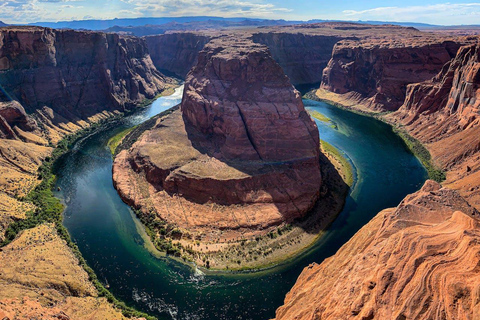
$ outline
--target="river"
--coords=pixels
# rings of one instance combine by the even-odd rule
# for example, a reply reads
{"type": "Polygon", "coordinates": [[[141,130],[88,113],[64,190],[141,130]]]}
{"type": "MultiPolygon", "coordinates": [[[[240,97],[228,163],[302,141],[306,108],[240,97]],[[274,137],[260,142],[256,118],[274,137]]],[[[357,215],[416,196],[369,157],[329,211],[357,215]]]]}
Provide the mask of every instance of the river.
{"type": "Polygon", "coordinates": [[[274,317],[276,308],[281,305],[286,294],[304,267],[313,262],[319,262],[335,253],[348,239],[382,209],[397,205],[404,196],[419,189],[427,176],[425,170],[388,125],[374,119],[349,112],[321,102],[304,100],[306,108],[318,111],[336,123],[337,129],[327,123],[317,121],[321,138],[343,151],[354,164],[358,178],[348,197],[344,209],[322,238],[310,250],[291,262],[267,271],[244,274],[224,274],[206,275],[192,267],[166,257],[152,254],[141,236],[143,229],[127,205],[123,203],[113,187],[111,174],[112,158],[106,145],[109,138],[121,130],[140,123],[154,115],[180,103],[183,88],[178,88],[172,96],[159,98],[148,108],[136,114],[115,122],[78,141],[68,153],[60,159],[56,166],[57,184],[62,190],[56,193],[67,205],[64,215],[64,223],[88,263],[94,270],[102,282],[107,285],[115,296],[138,309],[154,315],[161,319],[266,319],[274,317]]]}

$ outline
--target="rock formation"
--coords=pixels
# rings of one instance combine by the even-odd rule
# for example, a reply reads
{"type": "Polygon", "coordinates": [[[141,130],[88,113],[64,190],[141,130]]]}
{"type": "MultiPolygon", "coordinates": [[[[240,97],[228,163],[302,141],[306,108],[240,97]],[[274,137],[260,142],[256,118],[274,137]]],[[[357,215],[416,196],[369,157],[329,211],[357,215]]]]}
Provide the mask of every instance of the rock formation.
{"type": "Polygon", "coordinates": [[[158,118],[149,129],[141,133],[130,133],[139,137],[130,149],[122,150],[114,161],[113,174],[115,186],[126,202],[145,212],[155,211],[160,219],[179,228],[184,233],[206,241],[217,240],[224,242],[234,239],[264,234],[285,223],[302,216],[314,205],[319,196],[321,181],[319,161],[319,139],[317,127],[305,110],[299,93],[292,86],[280,67],[272,58],[265,46],[255,44],[246,39],[225,37],[212,40],[200,53],[197,64],[187,76],[181,108],[166,116],[158,118]]]}
{"type": "Polygon", "coordinates": [[[84,32],[33,27],[9,27],[0,29],[0,84],[5,92],[2,101],[17,100],[29,114],[46,106],[67,120],[85,119],[103,111],[127,110],[147,98],[152,98],[165,87],[166,80],[154,67],[144,41],[138,38],[95,32],[84,32]]]}
{"type": "Polygon", "coordinates": [[[421,190],[406,197],[398,207],[382,211],[365,226],[332,257],[319,264],[313,264],[304,269],[291,291],[287,294],[284,305],[277,310],[276,319],[428,319],[478,319],[480,315],[479,291],[480,275],[478,271],[480,243],[480,226],[479,213],[466,202],[459,194],[432,181],[427,181],[421,190]]]}
{"type": "Polygon", "coordinates": [[[431,80],[416,84],[409,85],[407,89],[407,96],[404,104],[398,111],[389,116],[390,120],[403,125],[415,137],[425,144],[430,151],[435,162],[448,171],[446,184],[453,188],[461,190],[462,195],[466,197],[471,203],[480,208],[480,152],[480,115],[480,46],[476,44],[462,47],[458,52],[455,58],[445,65],[442,71],[431,80]]]}
{"type": "Polygon", "coordinates": [[[424,81],[431,78],[439,72],[445,63],[454,57],[461,44],[461,38],[454,41],[446,41],[444,37],[437,37],[427,34],[420,33],[413,35],[406,34],[402,39],[401,34],[393,35],[391,39],[383,39],[345,40],[336,44],[329,62],[323,73],[321,88],[328,92],[332,92],[341,96],[352,103],[361,105],[370,111],[394,111],[400,107],[405,99],[406,89],[408,84],[424,81]]]}

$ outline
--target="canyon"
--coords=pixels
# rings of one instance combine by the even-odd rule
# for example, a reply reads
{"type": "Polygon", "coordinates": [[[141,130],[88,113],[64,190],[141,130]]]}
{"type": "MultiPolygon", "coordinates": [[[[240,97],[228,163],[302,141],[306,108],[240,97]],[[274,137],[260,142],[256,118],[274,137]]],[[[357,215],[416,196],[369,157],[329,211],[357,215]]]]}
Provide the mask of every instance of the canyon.
{"type": "MultiPolygon", "coordinates": [[[[480,50],[478,36],[458,36],[449,34],[421,32],[413,28],[342,23],[327,23],[235,30],[174,32],[140,38],[109,33],[28,27],[0,27],[0,173],[0,241],[11,222],[24,220],[35,207],[23,198],[40,183],[37,170],[50,157],[57,142],[96,123],[125,113],[172,86],[176,82],[164,74],[185,78],[185,92],[181,107],[160,115],[133,130],[119,146],[113,169],[114,183],[124,201],[133,206],[148,227],[154,227],[161,249],[186,253],[202,267],[233,268],[240,255],[231,260],[212,254],[233,247],[233,252],[258,242],[267,249],[269,235],[278,230],[288,233],[291,224],[311,210],[320,214],[341,209],[342,202],[334,199],[322,159],[315,125],[304,109],[299,92],[292,87],[317,83],[316,98],[376,117],[404,131],[425,145],[433,164],[447,173],[442,185],[428,180],[420,191],[406,197],[397,207],[383,210],[332,257],[305,269],[277,312],[276,319],[408,319],[417,318],[474,319],[479,317],[477,251],[480,198],[479,118],[480,50]]],[[[95,317],[95,306],[99,306],[97,317],[124,317],[93,286],[67,245],[52,225],[43,224],[23,232],[0,251],[1,261],[9,262],[1,268],[0,282],[13,288],[0,295],[0,315],[10,318],[44,313],[59,317],[82,318],[95,317]],[[31,279],[30,275],[54,268],[63,270],[31,279]]],[[[277,251],[285,250],[291,240],[285,237],[285,245],[277,251]]]]}
{"type": "MultiPolygon", "coordinates": [[[[365,226],[333,256],[320,264],[314,264],[304,269],[296,284],[286,297],[284,305],[277,310],[276,319],[338,319],[386,319],[477,319],[480,315],[480,308],[478,304],[478,258],[475,252],[475,246],[478,241],[479,180],[479,154],[478,115],[480,84],[479,72],[480,62],[478,37],[470,37],[467,42],[474,42],[460,47],[453,58],[447,62],[435,76],[423,82],[408,84],[404,89],[405,100],[387,101],[387,107],[372,102],[356,103],[348,100],[359,95],[354,92],[327,92],[332,88],[324,81],[316,94],[318,98],[332,101],[354,110],[370,113],[404,130],[424,144],[430,153],[433,163],[447,172],[443,187],[429,180],[420,191],[406,197],[398,207],[384,210],[365,226]],[[382,110],[391,110],[395,112],[379,114],[382,110]]],[[[331,77],[336,77],[328,68],[323,72],[331,77]]],[[[334,66],[335,52],[329,65],[334,66]]]]}

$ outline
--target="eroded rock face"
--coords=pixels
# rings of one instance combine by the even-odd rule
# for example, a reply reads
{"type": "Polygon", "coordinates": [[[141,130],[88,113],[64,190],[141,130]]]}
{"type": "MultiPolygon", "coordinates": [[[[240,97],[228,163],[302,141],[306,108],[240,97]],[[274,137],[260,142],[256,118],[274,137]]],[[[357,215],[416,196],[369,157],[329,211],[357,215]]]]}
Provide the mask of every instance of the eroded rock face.
{"type": "Polygon", "coordinates": [[[95,32],[87,32],[31,27],[11,27],[0,29],[0,84],[7,94],[1,100],[16,100],[30,113],[47,106],[60,115],[70,120],[83,119],[105,110],[125,110],[147,98],[152,98],[165,87],[165,78],[154,68],[144,41],[138,38],[95,32]]]}
{"type": "Polygon", "coordinates": [[[417,39],[407,35],[405,39],[389,40],[368,39],[360,41],[344,41],[337,43],[333,51],[331,59],[323,72],[321,88],[334,93],[344,95],[369,109],[373,111],[395,111],[402,105],[405,98],[407,84],[423,81],[430,79],[440,71],[444,64],[454,57],[461,44],[461,40],[453,41],[446,41],[441,38],[431,37],[420,34],[417,39]]]}
{"type": "Polygon", "coordinates": [[[181,109],[158,119],[151,129],[145,131],[130,149],[121,151],[116,158],[113,169],[114,183],[125,201],[147,212],[152,209],[164,220],[189,232],[206,234],[209,238],[225,240],[232,237],[227,233],[233,230],[247,236],[268,232],[273,227],[302,216],[314,205],[319,195],[321,180],[319,161],[319,139],[317,127],[305,111],[300,95],[292,86],[280,67],[273,59],[265,46],[254,44],[250,40],[226,37],[212,40],[199,55],[198,63],[187,76],[181,109]],[[146,186],[138,179],[139,173],[148,183],[148,191],[141,193],[134,190],[147,190],[146,186]],[[168,210],[163,209],[168,203],[168,210]]]}
{"type": "Polygon", "coordinates": [[[480,163],[480,115],[480,45],[463,46],[458,52],[457,56],[444,66],[443,70],[431,80],[408,86],[407,97],[403,106],[388,118],[393,121],[401,124],[415,137],[427,145],[435,162],[448,171],[446,184],[460,191],[473,204],[480,208],[480,163]]]}
{"type": "Polygon", "coordinates": [[[265,46],[254,44],[247,40],[232,40],[218,39],[211,42],[199,55],[199,62],[191,71],[187,77],[181,109],[186,123],[207,136],[214,145],[213,155],[218,158],[252,160],[279,161],[295,160],[301,158],[318,158],[319,148],[318,129],[304,109],[299,92],[294,89],[280,67],[272,58],[265,46]]]}
{"type": "Polygon", "coordinates": [[[37,129],[37,125],[35,121],[30,117],[26,114],[24,108],[16,101],[9,102],[0,102],[0,138],[16,138],[16,134],[13,128],[17,127],[25,131],[33,131],[37,129]]]}
{"type": "Polygon", "coordinates": [[[183,79],[194,65],[196,64],[199,51],[212,39],[213,35],[209,35],[201,33],[189,32],[176,32],[159,35],[147,36],[145,38],[154,65],[160,70],[171,73],[183,79]]]}
{"type": "Polygon", "coordinates": [[[348,36],[348,35],[343,36],[339,34],[328,35],[328,34],[323,35],[322,32],[306,34],[299,32],[296,33],[282,32],[281,29],[275,32],[261,33],[253,33],[251,38],[254,42],[266,45],[274,58],[282,67],[284,71],[294,85],[319,83],[322,79],[322,71],[326,66],[331,57],[334,44],[348,36]]]}
{"type": "Polygon", "coordinates": [[[275,319],[463,319],[476,319],[480,317],[480,304],[478,298],[480,275],[478,268],[480,258],[477,253],[480,248],[479,213],[464,200],[459,194],[432,181],[427,181],[421,190],[405,198],[397,208],[382,211],[341,248],[336,254],[319,265],[313,264],[304,269],[291,291],[287,294],[284,305],[277,310],[275,319]]]}

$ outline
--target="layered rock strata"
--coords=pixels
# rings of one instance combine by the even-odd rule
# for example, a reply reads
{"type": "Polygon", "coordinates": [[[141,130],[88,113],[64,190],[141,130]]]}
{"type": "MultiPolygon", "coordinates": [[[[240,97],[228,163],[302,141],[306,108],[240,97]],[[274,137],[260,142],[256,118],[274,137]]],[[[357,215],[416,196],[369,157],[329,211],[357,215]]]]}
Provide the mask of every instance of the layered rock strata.
{"type": "Polygon", "coordinates": [[[285,223],[302,216],[314,205],[319,196],[321,181],[319,161],[319,135],[315,124],[305,111],[300,95],[292,86],[279,65],[273,60],[266,47],[244,39],[225,37],[213,40],[200,52],[197,65],[188,73],[181,108],[166,116],[158,118],[151,128],[143,132],[131,148],[120,152],[114,162],[113,175],[116,188],[126,201],[145,212],[154,210],[158,218],[181,229],[183,233],[193,235],[200,239],[226,241],[263,234],[285,223]]]}
{"type": "Polygon", "coordinates": [[[459,194],[432,181],[427,181],[421,190],[406,197],[398,207],[382,211],[365,226],[334,255],[320,264],[313,264],[304,269],[291,291],[287,294],[284,305],[277,310],[275,319],[447,319],[476,319],[480,317],[479,289],[480,275],[478,271],[480,246],[479,213],[464,200],[459,194]]]}
{"type": "Polygon", "coordinates": [[[446,40],[442,37],[419,33],[418,35],[406,35],[402,38],[395,34],[391,39],[381,39],[369,38],[361,40],[345,40],[336,44],[332,53],[332,57],[324,71],[320,88],[325,91],[333,93],[338,95],[339,102],[360,105],[369,111],[395,111],[402,105],[406,95],[406,89],[408,84],[424,81],[432,78],[442,69],[443,65],[453,58],[461,44],[468,40],[462,39],[446,40]]]}
{"type": "Polygon", "coordinates": [[[62,117],[70,121],[87,118],[103,111],[127,110],[147,98],[152,98],[165,87],[166,79],[155,68],[148,53],[147,47],[144,41],[138,38],[95,32],[83,32],[68,30],[57,30],[35,27],[9,27],[0,29],[0,84],[3,90],[3,101],[17,100],[29,114],[46,106],[62,117]]]}
{"type": "Polygon", "coordinates": [[[404,104],[399,111],[389,116],[390,120],[403,126],[416,138],[425,144],[430,151],[433,159],[437,164],[447,171],[447,179],[446,184],[461,191],[462,195],[478,208],[480,207],[480,115],[480,45],[463,46],[458,52],[455,58],[445,65],[442,71],[432,79],[425,82],[409,85],[407,91],[407,97],[404,104]]]}
{"type": "MultiPolygon", "coordinates": [[[[156,70],[150,58],[144,41],[137,38],[91,32],[80,32],[30,27],[0,28],[0,129],[0,243],[4,240],[5,231],[12,222],[27,218],[27,212],[36,210],[34,205],[21,200],[39,183],[38,169],[51,154],[55,145],[64,137],[84,129],[97,122],[108,119],[122,111],[130,109],[147,98],[153,98],[166,87],[168,80],[156,70]]],[[[99,297],[88,276],[64,241],[57,234],[53,225],[41,225],[31,229],[25,230],[12,242],[0,249],[0,318],[11,319],[55,318],[62,319],[124,319],[125,317],[104,298],[99,297]]]]}

